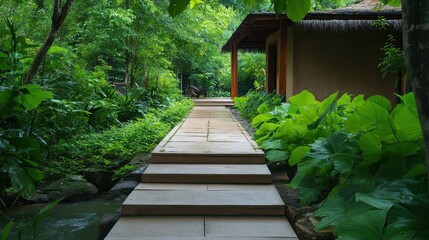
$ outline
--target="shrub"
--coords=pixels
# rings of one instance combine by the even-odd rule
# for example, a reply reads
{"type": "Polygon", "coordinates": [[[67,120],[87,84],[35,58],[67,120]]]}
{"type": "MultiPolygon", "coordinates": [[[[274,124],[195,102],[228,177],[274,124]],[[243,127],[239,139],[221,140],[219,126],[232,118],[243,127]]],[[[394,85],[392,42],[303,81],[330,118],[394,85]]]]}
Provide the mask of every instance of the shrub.
{"type": "Polygon", "coordinates": [[[235,107],[240,111],[241,115],[244,119],[249,120],[253,119],[258,113],[258,107],[263,104],[263,108],[268,108],[272,109],[277,106],[281,104],[283,98],[277,95],[272,93],[268,93],[261,91],[250,91],[243,97],[235,97],[234,100],[235,107]]]}
{"type": "Polygon", "coordinates": [[[158,143],[170,130],[176,124],[187,114],[192,107],[192,101],[184,99],[172,102],[169,107],[164,110],[157,113],[146,114],[145,118],[134,120],[120,128],[116,127],[102,132],[84,135],[61,143],[53,147],[49,159],[45,165],[50,175],[60,177],[66,174],[81,174],[89,169],[99,172],[113,172],[126,164],[135,156],[139,153],[144,153],[151,152],[158,143]]]}
{"type": "Polygon", "coordinates": [[[311,93],[305,91],[290,98],[288,103],[269,111],[259,110],[260,114],[253,119],[252,124],[259,129],[255,133],[256,140],[266,152],[268,161],[288,160],[290,165],[297,165],[297,172],[290,185],[298,190],[302,204],[318,203],[314,216],[321,221],[315,226],[319,231],[332,226],[337,237],[347,239],[354,239],[357,232],[362,232],[361,237],[367,239],[429,239],[429,234],[425,207],[428,203],[427,168],[425,161],[421,129],[418,118],[414,97],[412,93],[400,97],[402,101],[394,109],[388,100],[381,96],[372,96],[365,100],[362,95],[352,99],[347,93],[338,98],[336,93],[321,102],[317,101],[311,93]],[[375,231],[364,231],[371,228],[375,231]]]}

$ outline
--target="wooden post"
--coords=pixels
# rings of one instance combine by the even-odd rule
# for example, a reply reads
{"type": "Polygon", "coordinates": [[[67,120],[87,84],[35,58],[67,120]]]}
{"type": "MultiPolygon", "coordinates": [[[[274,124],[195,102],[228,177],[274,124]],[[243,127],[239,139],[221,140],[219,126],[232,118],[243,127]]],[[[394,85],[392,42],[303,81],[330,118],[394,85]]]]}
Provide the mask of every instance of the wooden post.
{"type": "Polygon", "coordinates": [[[278,87],[277,92],[280,95],[284,95],[286,94],[286,90],[287,72],[286,73],[287,66],[286,68],[287,60],[287,25],[286,21],[282,20],[281,19],[280,26],[279,48],[279,66],[278,70],[279,74],[279,83],[278,87]]]}
{"type": "Polygon", "coordinates": [[[238,95],[238,78],[237,80],[238,72],[238,62],[237,49],[235,44],[234,43],[232,48],[231,55],[231,97],[232,99],[238,95]]]}

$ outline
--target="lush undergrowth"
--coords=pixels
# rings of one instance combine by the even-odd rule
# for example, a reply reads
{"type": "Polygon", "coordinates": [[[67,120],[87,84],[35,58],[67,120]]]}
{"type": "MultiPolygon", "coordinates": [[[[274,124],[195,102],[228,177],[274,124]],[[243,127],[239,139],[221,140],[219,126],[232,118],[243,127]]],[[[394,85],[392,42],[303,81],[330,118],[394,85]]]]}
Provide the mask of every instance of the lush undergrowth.
{"type": "Polygon", "coordinates": [[[75,174],[80,175],[87,171],[98,172],[115,172],[116,178],[121,177],[125,170],[133,170],[132,166],[126,164],[139,153],[150,153],[163,137],[189,112],[193,105],[192,101],[187,99],[180,99],[182,100],[172,102],[169,106],[162,110],[156,109],[152,109],[150,113],[121,127],[117,127],[98,133],[84,135],[71,139],[62,141],[58,144],[52,147],[51,154],[46,162],[46,169],[50,177],[59,177],[65,174],[75,174]]]}
{"type": "Polygon", "coordinates": [[[245,96],[239,97],[234,97],[234,106],[239,110],[242,117],[247,120],[252,120],[258,113],[258,107],[262,105],[264,107],[268,110],[273,110],[276,106],[280,105],[283,99],[276,94],[268,93],[264,91],[249,91],[245,96]]]}
{"type": "Polygon", "coordinates": [[[317,209],[312,215],[321,221],[316,226],[316,230],[332,229],[337,237],[347,239],[356,239],[356,233],[359,232],[359,239],[429,239],[427,168],[425,162],[422,136],[413,94],[408,94],[401,97],[401,102],[395,107],[383,96],[373,96],[366,99],[361,95],[354,97],[347,94],[340,96],[336,93],[322,101],[317,101],[311,93],[305,91],[289,98],[289,102],[275,107],[268,107],[263,104],[258,107],[258,115],[253,118],[252,123],[257,130],[254,137],[266,154],[268,161],[288,161],[290,166],[297,165],[297,171],[290,185],[298,190],[302,204],[313,204],[317,209]]]}

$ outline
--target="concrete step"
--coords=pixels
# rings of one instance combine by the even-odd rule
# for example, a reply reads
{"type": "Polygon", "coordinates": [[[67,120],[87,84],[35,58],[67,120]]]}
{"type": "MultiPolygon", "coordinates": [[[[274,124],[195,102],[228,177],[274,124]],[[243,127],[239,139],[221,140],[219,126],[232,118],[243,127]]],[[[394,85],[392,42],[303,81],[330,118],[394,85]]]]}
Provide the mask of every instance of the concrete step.
{"type": "Polygon", "coordinates": [[[152,155],[151,163],[169,163],[200,164],[265,164],[265,157],[264,153],[226,153],[225,154],[219,153],[186,153],[164,152],[153,152],[152,155]]]}
{"type": "Polygon", "coordinates": [[[198,107],[205,106],[233,106],[234,104],[233,100],[229,98],[208,98],[204,99],[192,99],[194,102],[194,106],[198,107]]]}
{"type": "Polygon", "coordinates": [[[267,184],[271,183],[271,174],[268,168],[265,164],[150,164],[142,175],[142,182],[147,183],[234,183],[257,184],[267,184]]]}
{"type": "Polygon", "coordinates": [[[235,185],[231,184],[221,185],[207,185],[207,189],[201,188],[202,184],[182,184],[180,189],[177,185],[169,186],[171,184],[157,184],[159,185],[150,189],[139,186],[131,193],[122,205],[122,213],[125,215],[262,215],[267,216],[284,215],[285,209],[284,204],[274,185],[235,185]]]}
{"type": "Polygon", "coordinates": [[[105,239],[108,240],[121,240],[130,239],[134,240],[141,239],[174,240],[188,239],[195,240],[227,239],[242,240],[246,239],[259,240],[298,240],[288,221],[283,217],[211,217],[205,216],[162,217],[156,216],[152,217],[130,216],[122,216],[105,239]]]}

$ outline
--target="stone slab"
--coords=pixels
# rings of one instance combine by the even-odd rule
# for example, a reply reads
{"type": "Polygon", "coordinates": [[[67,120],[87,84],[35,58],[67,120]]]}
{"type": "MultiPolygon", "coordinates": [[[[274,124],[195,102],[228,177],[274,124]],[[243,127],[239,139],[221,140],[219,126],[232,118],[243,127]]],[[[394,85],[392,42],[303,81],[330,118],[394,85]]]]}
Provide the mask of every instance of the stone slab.
{"type": "Polygon", "coordinates": [[[136,216],[122,216],[105,239],[108,240],[123,240],[127,239],[138,240],[144,239],[157,240],[179,240],[183,239],[198,240],[228,239],[241,240],[247,239],[256,240],[298,240],[293,233],[289,232],[290,228],[284,223],[285,219],[281,217],[206,217],[185,216],[183,217],[136,216]]]}
{"type": "Polygon", "coordinates": [[[167,183],[169,184],[163,183],[139,183],[135,188],[135,190],[160,190],[181,191],[185,190],[194,191],[207,191],[209,186],[206,184],[185,184],[167,183]]]}
{"type": "Polygon", "coordinates": [[[271,184],[208,184],[207,190],[210,191],[253,191],[268,192],[272,192],[277,190],[275,186],[271,184]]]}
{"type": "Polygon", "coordinates": [[[205,217],[205,236],[210,237],[258,237],[283,238],[297,238],[297,236],[290,225],[286,218],[282,217],[205,217]]]}
{"type": "Polygon", "coordinates": [[[244,154],[236,153],[238,154],[204,153],[179,153],[163,152],[160,151],[152,153],[151,163],[184,163],[188,164],[192,163],[199,164],[258,164],[265,164],[265,156],[263,152],[262,153],[258,152],[249,154],[243,153],[244,154]]]}
{"type": "Polygon", "coordinates": [[[125,201],[122,206],[122,213],[126,215],[222,215],[284,215],[285,210],[283,202],[277,191],[188,191],[177,191],[159,190],[155,191],[151,190],[134,190],[125,201]]]}
{"type": "Polygon", "coordinates": [[[265,164],[150,164],[142,175],[142,182],[147,183],[228,183],[254,183],[258,184],[265,183],[271,183],[271,174],[268,168],[265,164]]]}
{"type": "Polygon", "coordinates": [[[172,237],[176,238],[185,237],[204,237],[204,217],[175,217],[171,216],[167,217],[138,217],[128,216],[126,217],[122,216],[109,233],[105,239],[113,240],[114,239],[145,239],[148,237],[172,237]]]}

